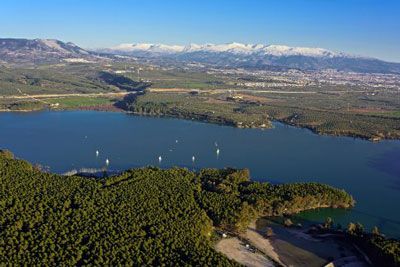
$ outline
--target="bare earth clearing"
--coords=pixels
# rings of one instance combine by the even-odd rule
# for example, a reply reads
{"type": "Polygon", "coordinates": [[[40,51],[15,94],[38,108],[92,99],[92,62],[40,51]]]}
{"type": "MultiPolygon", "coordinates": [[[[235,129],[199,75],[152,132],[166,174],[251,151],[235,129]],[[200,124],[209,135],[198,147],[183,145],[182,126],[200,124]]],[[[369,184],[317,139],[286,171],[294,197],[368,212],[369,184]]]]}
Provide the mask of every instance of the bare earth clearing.
{"type": "Polygon", "coordinates": [[[231,238],[221,239],[216,246],[216,250],[224,254],[229,258],[234,260],[239,263],[246,266],[258,267],[265,266],[275,266],[273,262],[265,257],[265,256],[259,253],[254,253],[248,250],[242,242],[238,238],[234,237],[235,238],[231,238]]]}

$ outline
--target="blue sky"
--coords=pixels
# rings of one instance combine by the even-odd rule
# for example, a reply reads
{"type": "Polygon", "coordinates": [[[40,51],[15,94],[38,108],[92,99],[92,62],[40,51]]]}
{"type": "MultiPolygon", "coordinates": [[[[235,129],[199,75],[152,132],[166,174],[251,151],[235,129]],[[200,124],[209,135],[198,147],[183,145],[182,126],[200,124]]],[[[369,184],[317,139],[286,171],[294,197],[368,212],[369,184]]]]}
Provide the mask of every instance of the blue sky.
{"type": "Polygon", "coordinates": [[[71,41],[83,47],[109,47],[120,43],[145,42],[174,44],[239,42],[248,43],[283,44],[293,46],[302,46],[319,47],[400,62],[400,0],[229,0],[130,0],[35,0],[2,0],[0,4],[0,37],[41,38],[54,38],[66,41],[71,41]]]}

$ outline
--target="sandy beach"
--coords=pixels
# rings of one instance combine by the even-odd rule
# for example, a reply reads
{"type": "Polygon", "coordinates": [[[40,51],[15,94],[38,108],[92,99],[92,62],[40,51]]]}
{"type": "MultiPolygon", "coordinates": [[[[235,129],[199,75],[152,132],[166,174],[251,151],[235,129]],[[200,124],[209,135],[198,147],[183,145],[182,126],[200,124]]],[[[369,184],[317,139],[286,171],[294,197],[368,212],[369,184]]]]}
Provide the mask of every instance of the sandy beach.
{"type": "Polygon", "coordinates": [[[217,243],[216,249],[224,254],[228,257],[246,266],[291,266],[310,267],[333,266],[359,266],[357,267],[369,266],[351,245],[330,237],[316,238],[307,233],[305,229],[291,228],[287,228],[265,219],[260,219],[255,222],[251,223],[246,231],[240,235],[241,242],[237,237],[224,239],[217,243]],[[269,237],[265,237],[265,233],[269,227],[273,229],[273,235],[269,237]],[[251,252],[244,246],[247,244],[259,251],[255,253],[251,252]]]}

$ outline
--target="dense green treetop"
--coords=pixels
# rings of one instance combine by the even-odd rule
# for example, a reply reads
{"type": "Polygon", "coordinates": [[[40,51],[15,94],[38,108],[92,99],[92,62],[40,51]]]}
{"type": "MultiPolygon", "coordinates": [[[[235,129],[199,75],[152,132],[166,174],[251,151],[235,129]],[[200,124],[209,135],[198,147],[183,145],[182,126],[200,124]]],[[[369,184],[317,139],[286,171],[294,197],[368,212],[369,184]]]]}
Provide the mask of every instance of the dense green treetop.
{"type": "Polygon", "coordinates": [[[258,216],[264,215],[288,213],[319,206],[346,207],[353,205],[353,199],[345,192],[325,185],[313,184],[274,185],[250,181],[248,171],[229,169],[220,170],[206,169],[196,173],[186,169],[176,168],[164,170],[152,167],[129,170],[119,175],[102,179],[94,179],[77,176],[69,177],[42,172],[27,162],[14,159],[10,152],[0,152],[0,262],[22,265],[81,265],[85,264],[106,265],[235,265],[235,263],[213,249],[212,236],[214,226],[235,231],[243,230],[250,221],[258,216]]]}

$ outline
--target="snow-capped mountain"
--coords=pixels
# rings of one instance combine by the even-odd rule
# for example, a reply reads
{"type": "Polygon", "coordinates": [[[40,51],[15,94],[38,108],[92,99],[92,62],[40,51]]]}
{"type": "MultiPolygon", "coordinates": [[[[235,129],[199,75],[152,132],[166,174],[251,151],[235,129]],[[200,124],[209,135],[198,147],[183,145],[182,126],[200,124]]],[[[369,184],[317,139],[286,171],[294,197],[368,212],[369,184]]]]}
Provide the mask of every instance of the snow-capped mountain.
{"type": "Polygon", "coordinates": [[[273,56],[291,56],[295,55],[310,56],[328,56],[332,57],[340,54],[325,49],[319,48],[296,47],[292,47],[281,45],[272,45],[252,44],[230,43],[228,44],[220,44],[216,45],[212,44],[200,45],[190,45],[185,48],[182,52],[199,52],[197,51],[218,52],[216,53],[226,52],[236,54],[257,54],[261,55],[261,54],[273,56]]]}
{"type": "Polygon", "coordinates": [[[136,44],[121,44],[117,46],[110,49],[111,51],[132,52],[136,52],[140,51],[142,52],[163,53],[178,53],[183,51],[184,47],[185,46],[173,45],[156,44],[142,43],[138,43],[136,44]]]}
{"type": "Polygon", "coordinates": [[[186,62],[196,62],[223,67],[236,67],[262,69],[281,69],[294,68],[306,70],[336,69],[345,71],[366,72],[400,73],[400,63],[391,63],[376,59],[352,55],[341,52],[336,52],[321,48],[299,47],[293,47],[282,45],[246,44],[239,43],[217,44],[190,44],[185,46],[181,45],[147,44],[136,43],[134,44],[123,44],[112,48],[99,50],[99,51],[107,53],[155,59],[171,59],[186,62]]]}
{"type": "Polygon", "coordinates": [[[186,46],[180,45],[151,44],[147,43],[122,44],[112,48],[108,49],[109,51],[126,53],[133,52],[139,52],[164,53],[168,54],[179,53],[204,52],[224,53],[241,54],[262,54],[274,56],[291,56],[295,55],[300,56],[313,56],[317,57],[324,56],[332,57],[342,55],[342,53],[336,53],[325,49],[319,48],[297,47],[292,47],[281,45],[246,44],[239,43],[220,44],[190,44],[186,46]]]}

